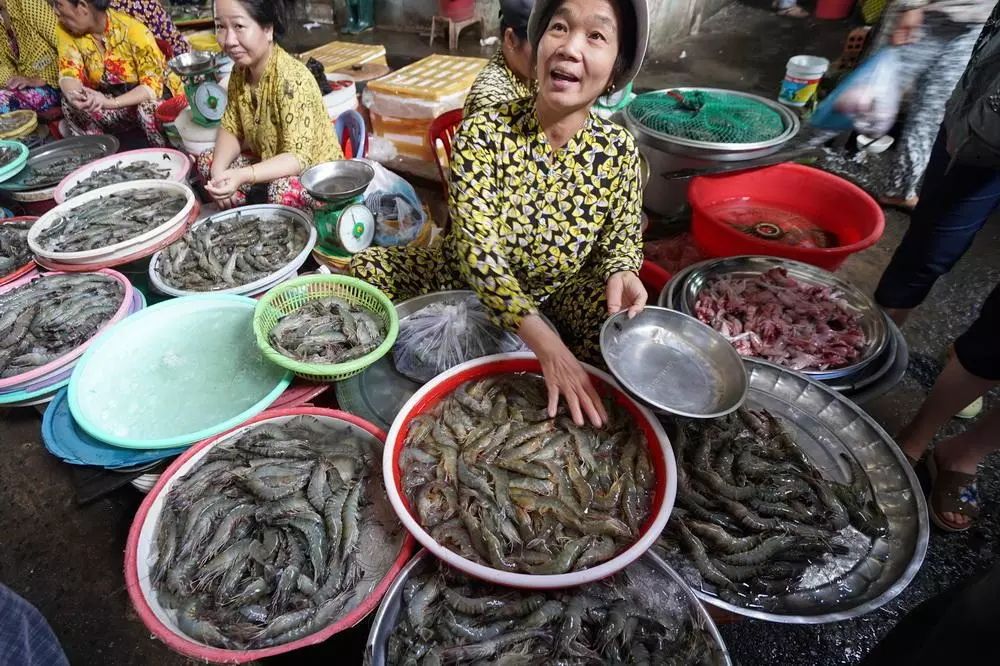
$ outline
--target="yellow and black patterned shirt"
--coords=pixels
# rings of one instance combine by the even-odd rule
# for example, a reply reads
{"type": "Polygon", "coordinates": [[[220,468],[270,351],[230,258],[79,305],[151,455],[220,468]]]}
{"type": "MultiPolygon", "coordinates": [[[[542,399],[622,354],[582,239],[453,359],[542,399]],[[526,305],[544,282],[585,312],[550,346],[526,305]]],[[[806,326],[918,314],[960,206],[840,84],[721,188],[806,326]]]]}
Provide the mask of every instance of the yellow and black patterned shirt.
{"type": "Polygon", "coordinates": [[[524,98],[466,119],[456,136],[451,161],[450,207],[452,226],[445,246],[463,277],[493,314],[496,322],[508,330],[517,331],[524,316],[537,313],[539,304],[580,271],[592,271],[603,280],[620,271],[638,271],[643,260],[640,221],[639,154],[633,138],[626,129],[591,114],[585,126],[563,149],[554,152],[537,119],[534,98],[524,98]]]}
{"type": "Polygon", "coordinates": [[[526,97],[531,97],[535,95],[537,86],[534,82],[524,83],[508,66],[501,50],[499,50],[477,76],[466,98],[463,111],[464,118],[486,110],[526,97]]]}

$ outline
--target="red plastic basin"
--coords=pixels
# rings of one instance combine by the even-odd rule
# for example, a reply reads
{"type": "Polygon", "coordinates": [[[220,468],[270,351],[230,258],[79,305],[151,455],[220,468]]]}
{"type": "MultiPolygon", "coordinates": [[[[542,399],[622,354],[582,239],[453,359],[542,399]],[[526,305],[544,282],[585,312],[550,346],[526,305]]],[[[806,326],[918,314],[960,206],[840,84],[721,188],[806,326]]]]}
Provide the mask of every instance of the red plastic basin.
{"type": "Polygon", "coordinates": [[[852,183],[824,171],[796,164],[788,163],[727,175],[697,177],[691,181],[688,197],[692,210],[692,235],[699,250],[710,258],[743,255],[766,255],[788,258],[812,264],[831,271],[836,270],[849,255],[872,246],[882,237],[885,224],[883,211],[873,198],[852,183]],[[713,207],[743,200],[749,205],[773,208],[803,216],[821,228],[834,234],[842,245],[831,248],[815,248],[794,246],[755,237],[734,228],[713,213],[713,207]]]}

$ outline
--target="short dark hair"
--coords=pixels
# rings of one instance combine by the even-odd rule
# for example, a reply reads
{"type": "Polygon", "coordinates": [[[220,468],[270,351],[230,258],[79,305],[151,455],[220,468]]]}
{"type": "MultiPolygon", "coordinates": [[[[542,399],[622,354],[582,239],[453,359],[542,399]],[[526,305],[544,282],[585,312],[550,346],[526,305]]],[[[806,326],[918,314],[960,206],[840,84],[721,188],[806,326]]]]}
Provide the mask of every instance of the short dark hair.
{"type": "Polygon", "coordinates": [[[284,35],[288,26],[289,5],[293,4],[291,0],[237,0],[247,11],[251,18],[263,27],[271,26],[276,36],[284,35]]]}
{"type": "Polygon", "coordinates": [[[527,26],[514,27],[503,20],[501,20],[500,27],[500,32],[501,36],[506,34],[507,29],[511,29],[517,38],[522,42],[528,38],[528,33],[527,26]]]}

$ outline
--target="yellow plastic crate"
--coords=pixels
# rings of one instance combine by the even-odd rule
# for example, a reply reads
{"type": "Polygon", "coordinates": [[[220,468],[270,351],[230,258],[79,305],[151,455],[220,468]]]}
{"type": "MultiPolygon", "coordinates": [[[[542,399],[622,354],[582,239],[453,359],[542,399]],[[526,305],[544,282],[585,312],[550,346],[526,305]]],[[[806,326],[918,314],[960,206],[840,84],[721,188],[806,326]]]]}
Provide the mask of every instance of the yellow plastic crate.
{"type": "Polygon", "coordinates": [[[468,90],[481,70],[487,63],[487,59],[444,55],[432,55],[369,83],[368,88],[377,92],[405,97],[429,100],[435,100],[468,90]]]}
{"type": "Polygon", "coordinates": [[[307,62],[311,57],[323,64],[326,72],[331,72],[350,68],[355,65],[360,65],[368,63],[386,64],[386,50],[384,46],[380,45],[360,44],[334,41],[298,55],[302,62],[307,62]]]}

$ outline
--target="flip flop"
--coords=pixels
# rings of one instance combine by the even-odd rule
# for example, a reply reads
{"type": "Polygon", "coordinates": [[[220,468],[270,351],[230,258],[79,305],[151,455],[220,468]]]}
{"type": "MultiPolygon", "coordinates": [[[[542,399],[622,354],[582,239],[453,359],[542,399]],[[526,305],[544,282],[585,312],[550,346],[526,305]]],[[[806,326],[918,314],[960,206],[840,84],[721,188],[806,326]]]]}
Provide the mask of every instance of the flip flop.
{"type": "Polygon", "coordinates": [[[967,531],[980,513],[978,489],[976,482],[976,475],[947,470],[939,470],[936,463],[936,457],[933,453],[926,458],[931,480],[931,490],[928,505],[928,510],[931,520],[942,530],[953,533],[967,531]],[[970,518],[970,522],[958,528],[940,515],[946,512],[959,514],[970,518]]]}
{"type": "Polygon", "coordinates": [[[775,13],[780,16],[803,19],[810,16],[810,12],[796,5],[790,7],[785,9],[776,9],[775,13]]]}

